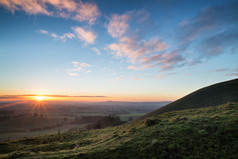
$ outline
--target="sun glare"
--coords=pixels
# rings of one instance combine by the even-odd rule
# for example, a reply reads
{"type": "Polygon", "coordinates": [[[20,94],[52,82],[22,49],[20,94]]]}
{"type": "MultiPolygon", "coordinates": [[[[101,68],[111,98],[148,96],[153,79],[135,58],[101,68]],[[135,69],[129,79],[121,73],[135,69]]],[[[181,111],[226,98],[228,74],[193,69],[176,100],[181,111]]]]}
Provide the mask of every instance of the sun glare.
{"type": "Polygon", "coordinates": [[[40,96],[35,96],[35,99],[38,101],[42,101],[46,99],[48,97],[40,96]]]}

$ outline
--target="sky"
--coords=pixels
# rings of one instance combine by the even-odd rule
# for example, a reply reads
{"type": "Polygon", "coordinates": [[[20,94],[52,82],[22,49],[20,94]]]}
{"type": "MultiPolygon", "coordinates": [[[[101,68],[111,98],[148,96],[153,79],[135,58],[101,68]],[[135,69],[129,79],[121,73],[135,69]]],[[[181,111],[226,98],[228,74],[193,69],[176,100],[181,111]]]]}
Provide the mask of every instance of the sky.
{"type": "Polygon", "coordinates": [[[238,78],[238,1],[232,0],[150,0],[146,1],[140,0],[136,1],[122,0],[92,0],[88,1],[78,0],[0,0],[0,90],[1,100],[29,95],[48,95],[56,97],[66,97],[70,100],[91,101],[172,101],[182,97],[198,89],[215,83],[238,78]]]}

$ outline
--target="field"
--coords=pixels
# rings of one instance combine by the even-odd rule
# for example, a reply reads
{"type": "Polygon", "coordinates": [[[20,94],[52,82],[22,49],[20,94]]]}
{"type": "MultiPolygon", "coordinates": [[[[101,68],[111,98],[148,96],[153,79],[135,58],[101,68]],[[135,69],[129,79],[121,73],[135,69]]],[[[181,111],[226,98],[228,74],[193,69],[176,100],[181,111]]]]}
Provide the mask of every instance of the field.
{"type": "Polygon", "coordinates": [[[186,158],[237,158],[238,154],[237,150],[238,146],[238,103],[227,103],[229,104],[205,108],[187,110],[170,112],[159,115],[142,120],[138,120],[132,123],[110,128],[93,130],[76,131],[44,136],[33,138],[27,138],[19,140],[7,142],[2,142],[0,145],[2,158],[15,158],[13,157],[23,158],[95,158],[95,154],[99,158],[186,158]]]}
{"type": "MultiPolygon", "coordinates": [[[[59,103],[45,102],[43,108],[42,106],[35,108],[34,104],[30,103],[15,105],[13,107],[9,107],[0,109],[0,141],[4,141],[13,140],[26,137],[30,137],[42,135],[66,132],[70,130],[83,130],[87,129],[87,126],[94,124],[100,119],[100,117],[112,115],[120,118],[121,122],[126,122],[130,120],[133,120],[149,112],[166,104],[167,103],[136,103],[122,102],[88,103],[79,103],[65,102],[59,103]],[[139,107],[135,107],[135,105],[139,105],[139,107]],[[144,108],[142,107],[147,106],[144,108]]],[[[5,103],[1,104],[4,105],[5,103]]]]}

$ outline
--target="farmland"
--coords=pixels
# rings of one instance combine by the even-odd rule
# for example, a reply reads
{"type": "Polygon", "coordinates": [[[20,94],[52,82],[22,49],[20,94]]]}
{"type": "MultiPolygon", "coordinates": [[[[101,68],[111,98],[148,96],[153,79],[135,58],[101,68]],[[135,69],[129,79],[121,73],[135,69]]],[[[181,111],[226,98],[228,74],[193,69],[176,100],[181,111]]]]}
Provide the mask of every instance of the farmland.
{"type": "MultiPolygon", "coordinates": [[[[123,124],[124,123],[130,120],[133,120],[143,115],[148,112],[160,107],[169,102],[153,103],[141,103],[119,102],[88,103],[84,103],[72,102],[69,103],[65,102],[60,103],[58,102],[44,102],[44,107],[42,106],[35,108],[35,105],[31,103],[20,104],[5,108],[0,109],[0,141],[12,140],[25,137],[30,137],[49,134],[52,134],[60,132],[66,132],[70,130],[84,130],[89,128],[87,126],[95,124],[99,120],[106,116],[118,116],[123,124]],[[134,107],[137,103],[138,107],[134,107]]],[[[7,103],[1,103],[3,105],[7,103]]]]}

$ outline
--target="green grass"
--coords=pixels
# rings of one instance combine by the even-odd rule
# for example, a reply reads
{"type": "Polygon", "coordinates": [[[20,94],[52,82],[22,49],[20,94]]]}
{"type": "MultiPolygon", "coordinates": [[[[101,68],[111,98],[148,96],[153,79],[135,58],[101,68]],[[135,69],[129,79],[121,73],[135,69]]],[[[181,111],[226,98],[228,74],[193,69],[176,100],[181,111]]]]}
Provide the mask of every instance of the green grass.
{"type": "Polygon", "coordinates": [[[171,112],[147,118],[143,120],[139,120],[133,123],[115,127],[97,130],[63,133],[59,135],[58,134],[41,136],[33,138],[27,138],[19,140],[0,143],[0,158],[63,158],[67,159],[78,158],[82,159],[87,158],[97,159],[114,158],[130,158],[134,159],[147,158],[184,158],[188,159],[205,158],[238,158],[238,103],[230,103],[223,105],[212,107],[171,112]]]}

